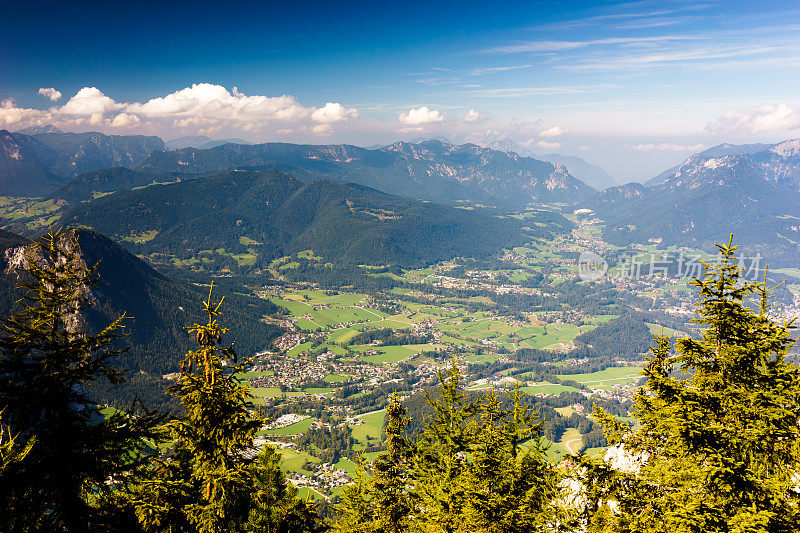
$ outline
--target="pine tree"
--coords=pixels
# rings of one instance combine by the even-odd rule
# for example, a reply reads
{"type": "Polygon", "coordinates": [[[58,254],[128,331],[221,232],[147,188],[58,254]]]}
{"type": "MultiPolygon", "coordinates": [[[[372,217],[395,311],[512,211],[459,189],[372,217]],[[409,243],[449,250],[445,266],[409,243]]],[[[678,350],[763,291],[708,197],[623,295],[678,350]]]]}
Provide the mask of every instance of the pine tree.
{"type": "Polygon", "coordinates": [[[23,460],[30,452],[35,442],[35,436],[23,445],[18,439],[18,435],[11,435],[9,429],[2,424],[2,412],[0,412],[0,476],[9,469],[23,460]]]}
{"type": "Polygon", "coordinates": [[[186,354],[181,364],[181,377],[171,390],[185,408],[185,415],[169,422],[165,429],[173,445],[169,454],[153,462],[130,493],[129,501],[145,531],[191,532],[208,533],[250,531],[302,532],[311,530],[315,519],[313,509],[296,497],[296,491],[286,486],[273,451],[266,449],[257,457],[254,441],[257,430],[264,425],[264,420],[253,414],[249,389],[236,376],[242,369],[233,346],[222,347],[222,337],[228,330],[217,323],[222,301],[213,303],[211,290],[203,308],[208,317],[207,324],[196,324],[186,329],[195,335],[200,348],[186,354]]]}
{"type": "Polygon", "coordinates": [[[377,457],[371,465],[372,475],[368,477],[363,466],[359,465],[354,481],[343,492],[339,515],[332,525],[332,530],[337,533],[400,532],[409,530],[412,507],[409,482],[411,449],[403,431],[407,423],[405,416],[405,410],[397,396],[393,395],[387,408],[387,422],[384,428],[386,451],[377,457]]]}
{"type": "Polygon", "coordinates": [[[0,529],[7,531],[85,531],[103,527],[95,522],[102,514],[96,506],[118,481],[147,454],[146,440],[155,420],[148,415],[132,417],[120,412],[108,417],[101,416],[96,405],[85,393],[87,383],[103,378],[115,383],[122,380],[122,373],[113,367],[114,359],[125,350],[119,346],[122,315],[98,333],[91,331],[84,319],[94,303],[91,290],[96,280],[96,266],[87,266],[80,256],[78,243],[72,231],[59,230],[45,235],[27,248],[24,259],[20,311],[2,321],[0,340],[0,407],[11,432],[26,440],[35,439],[35,444],[25,456],[4,471],[0,480],[0,529]]]}
{"type": "Polygon", "coordinates": [[[555,503],[558,497],[558,486],[561,476],[545,457],[547,447],[541,436],[542,423],[533,411],[523,405],[518,386],[510,399],[514,405],[508,410],[494,390],[481,396],[477,408],[477,416],[473,419],[470,429],[473,436],[468,467],[462,482],[465,488],[467,506],[464,513],[461,531],[490,532],[523,532],[550,529],[554,524],[565,522],[566,517],[555,503]]]}
{"type": "Polygon", "coordinates": [[[166,429],[174,445],[171,456],[155,462],[138,487],[133,491],[131,501],[144,528],[149,531],[190,531],[207,532],[232,531],[235,521],[246,522],[247,499],[252,488],[250,469],[255,433],[264,424],[262,420],[251,415],[249,407],[250,393],[227,368],[228,361],[236,363],[236,354],[232,346],[220,347],[221,337],[228,330],[219,326],[217,319],[222,301],[214,304],[210,290],[204,308],[209,320],[206,324],[196,324],[186,329],[195,335],[200,348],[186,354],[181,364],[181,377],[170,390],[182,403],[186,415],[168,422],[166,429]]]}
{"type": "Polygon", "coordinates": [[[568,520],[558,504],[558,484],[562,477],[554,465],[549,464],[544,455],[546,448],[541,437],[541,423],[530,409],[525,407],[518,389],[509,400],[503,401],[494,391],[470,401],[460,388],[460,374],[454,362],[447,375],[439,373],[440,387],[437,394],[428,394],[427,399],[433,414],[426,422],[425,431],[413,442],[409,442],[403,431],[406,423],[402,406],[395,398],[389,406],[386,429],[387,451],[373,461],[371,478],[357,472],[356,482],[345,490],[333,531],[340,533],[366,533],[390,531],[437,532],[484,532],[551,531],[568,520]]]}
{"type": "Polygon", "coordinates": [[[298,497],[296,488],[287,482],[280,468],[280,456],[273,447],[266,445],[251,468],[254,482],[254,491],[252,495],[247,524],[242,530],[254,533],[285,533],[315,531],[317,518],[314,507],[298,497]]]}
{"type": "Polygon", "coordinates": [[[658,338],[645,372],[648,381],[638,395],[636,416],[642,427],[632,432],[598,410],[598,416],[604,418],[609,441],[618,443],[641,464],[625,473],[614,472],[606,465],[591,465],[589,483],[590,531],[793,532],[800,522],[800,493],[798,487],[800,464],[800,374],[796,365],[787,361],[792,344],[791,323],[775,323],[767,305],[767,284],[743,281],[731,239],[727,245],[719,245],[720,262],[707,265],[703,279],[693,282],[700,289],[699,324],[704,327],[702,339],[683,338],[676,343],[673,356],[668,338],[658,338]],[[754,306],[748,305],[749,296],[759,297],[754,306]],[[672,376],[675,369],[682,372],[681,378],[672,376]]]}
{"type": "Polygon", "coordinates": [[[387,423],[384,429],[386,435],[385,442],[387,450],[372,462],[373,478],[374,526],[378,532],[397,533],[407,530],[412,505],[409,493],[409,481],[408,473],[410,454],[409,446],[403,431],[408,422],[404,417],[406,412],[397,396],[393,395],[387,408],[387,423]]]}
{"type": "Polygon", "coordinates": [[[430,530],[448,533],[458,531],[464,511],[467,496],[460,479],[467,467],[466,456],[470,449],[471,436],[468,426],[470,420],[476,413],[476,406],[467,400],[460,386],[460,374],[454,359],[446,377],[439,371],[439,399],[426,392],[427,401],[433,410],[433,414],[415,447],[413,474],[415,486],[415,496],[419,501],[419,506],[425,509],[425,520],[430,530]]]}

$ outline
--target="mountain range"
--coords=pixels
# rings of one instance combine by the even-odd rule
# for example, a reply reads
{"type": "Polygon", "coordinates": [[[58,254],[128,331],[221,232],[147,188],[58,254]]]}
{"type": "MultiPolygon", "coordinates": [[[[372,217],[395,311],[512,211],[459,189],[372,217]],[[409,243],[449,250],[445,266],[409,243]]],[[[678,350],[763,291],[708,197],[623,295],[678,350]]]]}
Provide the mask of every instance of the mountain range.
{"type": "Polygon", "coordinates": [[[155,152],[134,168],[151,173],[206,172],[234,168],[275,169],[289,172],[303,180],[324,179],[357,183],[389,193],[417,199],[448,203],[467,201],[518,208],[534,203],[564,202],[573,203],[588,198],[597,192],[568,173],[565,167],[512,153],[485,148],[473,144],[453,145],[436,139],[415,143],[399,142],[371,150],[350,145],[299,145],[283,143],[269,143],[254,145],[228,144],[208,149],[187,148],[178,150],[155,152]]]}
{"type": "Polygon", "coordinates": [[[131,166],[139,162],[155,151],[165,150],[165,143],[158,137],[136,135],[132,136],[108,135],[96,132],[78,133],[65,133],[52,126],[31,128],[15,133],[0,129],[0,194],[11,196],[42,196],[52,192],[81,173],[114,166],[131,166]]]}
{"type": "MultiPolygon", "coordinates": [[[[208,289],[167,277],[105,236],[87,229],[78,228],[67,231],[77,240],[79,254],[87,265],[98,265],[98,284],[91,290],[95,302],[86,318],[88,325],[96,331],[124,313],[131,317],[124,322],[126,336],[124,342],[130,349],[117,360],[118,367],[131,370],[128,384],[122,389],[111,391],[109,384],[99,384],[101,398],[130,398],[135,393],[161,400],[164,383],[160,375],[177,371],[181,356],[195,343],[183,328],[203,319],[201,304],[208,294],[208,289]]],[[[214,290],[217,297],[226,296],[221,319],[232,330],[229,337],[243,353],[253,353],[269,346],[271,339],[280,334],[280,329],[261,320],[263,316],[273,313],[278,309],[269,301],[218,288],[214,290]]],[[[18,300],[17,286],[21,275],[19,266],[30,240],[0,229],[0,316],[7,316],[18,300]]]]}
{"type": "Polygon", "coordinates": [[[584,204],[606,222],[604,234],[608,241],[620,245],[636,242],[655,242],[663,244],[690,245],[713,251],[714,242],[726,241],[729,233],[734,232],[736,241],[751,253],[760,253],[775,266],[784,263],[797,266],[800,247],[800,139],[775,144],[737,145],[723,144],[690,157],[680,165],[654,178],[643,185],[634,183],[608,189],[584,204]]]}
{"type": "Polygon", "coordinates": [[[235,144],[250,145],[254,143],[239,138],[213,139],[204,135],[198,136],[185,136],[173,139],[165,142],[166,149],[173,150],[191,147],[203,149],[212,148],[226,144],[235,144]]]}
{"type": "Polygon", "coordinates": [[[590,186],[600,191],[609,187],[618,186],[618,181],[600,167],[589,163],[579,157],[554,153],[540,155],[523,145],[507,139],[501,139],[486,144],[486,147],[496,150],[515,153],[524,156],[562,165],[568,169],[569,173],[590,186]]]}
{"type": "Polygon", "coordinates": [[[238,139],[212,140],[204,136],[178,138],[167,144],[157,137],[104,135],[99,133],[65,133],[52,126],[25,130],[32,134],[0,132],[0,195],[46,195],[82,173],[113,167],[126,167],[157,176],[214,172],[233,168],[274,169],[288,172],[305,181],[320,179],[358,183],[392,194],[441,203],[471,202],[516,209],[532,204],[553,203],[575,203],[590,198],[596,191],[570,174],[563,164],[544,161],[512,152],[499,151],[471,144],[454,145],[442,140],[430,140],[413,143],[400,142],[370,150],[350,145],[297,145],[285,143],[248,144],[238,139]]]}
{"type": "Polygon", "coordinates": [[[546,213],[525,221],[526,227],[515,218],[500,218],[489,214],[397,197],[359,185],[317,180],[308,183],[278,171],[231,170],[193,180],[120,192],[100,197],[90,202],[76,204],[63,215],[62,224],[87,226],[123,242],[138,254],[168,254],[180,260],[198,261],[202,256],[209,259],[215,252],[233,257],[250,257],[254,268],[267,266],[272,259],[310,249],[327,260],[348,264],[396,264],[404,266],[423,266],[456,256],[486,257],[504,247],[524,242],[524,235],[546,235],[554,228],[564,232],[572,225],[558,214],[546,213]]]}
{"type": "MultiPolygon", "coordinates": [[[[169,146],[187,146],[173,151],[158,137],[112,136],[96,133],[65,133],[49,125],[12,133],[0,130],[0,196],[49,196],[77,204],[109,193],[166,183],[185,184],[220,175],[228,170],[277,171],[293,175],[299,184],[324,181],[321,189],[331,190],[332,184],[356,183],[380,191],[409,199],[464,206],[478,204],[497,207],[499,213],[532,205],[555,203],[588,207],[606,222],[605,237],[614,244],[658,242],[714,249],[712,245],[733,230],[749,250],[760,251],[780,261],[796,260],[800,237],[800,147],[800,140],[774,144],[720,145],[694,155],[643,184],[610,185],[614,179],[579,158],[552,154],[534,157],[528,148],[505,139],[484,147],[472,144],[454,145],[440,138],[363,148],[350,145],[300,145],[284,143],[244,144],[236,139],[214,141],[204,136],[174,139],[169,146]],[[569,170],[604,192],[598,193],[569,170]]],[[[319,215],[325,204],[311,204],[313,219],[306,236],[291,231],[257,241],[275,245],[265,258],[280,250],[294,250],[304,242],[326,243],[308,237],[321,230],[317,223],[334,224],[319,215]]],[[[393,260],[415,262],[445,253],[438,245],[434,254],[417,253],[404,243],[393,248],[393,260]]],[[[124,229],[108,225],[102,231],[130,240],[134,226],[124,229]]],[[[351,259],[368,248],[360,242],[335,257],[351,259]]],[[[159,232],[151,247],[164,238],[165,227],[141,229],[159,232]]],[[[335,218],[335,223],[343,223],[358,211],[335,218]]],[[[239,203],[238,207],[262,214],[258,209],[239,203]]],[[[422,219],[428,224],[431,214],[422,209],[422,219]]],[[[391,232],[379,236],[396,244],[391,232]]],[[[75,206],[70,216],[77,217],[83,206],[75,206]]],[[[123,200],[115,196],[105,200],[111,204],[123,200]]],[[[459,218],[462,228],[473,227],[459,218]]],[[[236,250],[234,241],[225,246],[236,250]]]]}

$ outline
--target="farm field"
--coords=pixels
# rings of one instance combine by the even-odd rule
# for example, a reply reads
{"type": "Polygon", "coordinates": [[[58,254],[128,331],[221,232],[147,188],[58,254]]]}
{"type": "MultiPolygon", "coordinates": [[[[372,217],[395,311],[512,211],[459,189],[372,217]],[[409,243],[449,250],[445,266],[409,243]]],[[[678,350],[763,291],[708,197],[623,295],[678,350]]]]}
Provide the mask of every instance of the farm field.
{"type": "Polygon", "coordinates": [[[373,443],[382,438],[382,430],[384,421],[386,414],[386,409],[380,411],[363,415],[359,415],[357,418],[361,418],[367,421],[363,424],[355,426],[351,426],[352,430],[352,436],[357,440],[363,444],[373,443]]]}
{"type": "Polygon", "coordinates": [[[308,431],[314,419],[311,418],[307,418],[303,420],[282,428],[263,430],[258,433],[266,436],[273,435],[298,435],[308,431]]]}

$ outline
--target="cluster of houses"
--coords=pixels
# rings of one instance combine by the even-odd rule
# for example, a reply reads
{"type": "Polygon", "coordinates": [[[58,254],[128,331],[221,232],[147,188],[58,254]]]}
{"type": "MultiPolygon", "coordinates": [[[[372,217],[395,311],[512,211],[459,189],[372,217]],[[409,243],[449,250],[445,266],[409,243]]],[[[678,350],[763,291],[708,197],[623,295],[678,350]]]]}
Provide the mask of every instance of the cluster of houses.
{"type": "Polygon", "coordinates": [[[333,489],[345,486],[351,483],[352,479],[345,470],[339,469],[329,463],[323,463],[317,467],[316,471],[310,475],[294,472],[287,474],[287,480],[297,487],[309,487],[319,492],[324,495],[330,494],[333,489]]]}

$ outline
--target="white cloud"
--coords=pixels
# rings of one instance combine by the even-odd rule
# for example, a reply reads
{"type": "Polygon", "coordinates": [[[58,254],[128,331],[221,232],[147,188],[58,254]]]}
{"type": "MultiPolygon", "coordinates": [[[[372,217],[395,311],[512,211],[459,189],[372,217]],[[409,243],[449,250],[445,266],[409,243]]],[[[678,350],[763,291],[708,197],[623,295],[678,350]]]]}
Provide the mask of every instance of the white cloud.
{"type": "Polygon", "coordinates": [[[754,134],[768,132],[788,131],[800,128],[800,109],[784,104],[773,105],[767,104],[744,111],[738,111],[730,110],[717,119],[706,126],[707,132],[715,134],[754,134]]]}
{"type": "Polygon", "coordinates": [[[126,104],[118,103],[104,94],[98,89],[94,87],[84,87],[63,106],[57,109],[57,113],[64,115],[87,116],[91,117],[92,123],[99,123],[99,121],[105,113],[120,110],[126,107],[126,104]]]}
{"type": "Polygon", "coordinates": [[[650,144],[638,144],[632,148],[638,151],[677,151],[675,152],[686,151],[694,152],[702,150],[706,148],[706,146],[702,144],[689,145],[673,144],[666,143],[656,144],[648,143],[650,144]]]}
{"type": "Polygon", "coordinates": [[[271,97],[261,95],[247,96],[239,92],[235,86],[230,92],[223,86],[205,83],[199,83],[162,97],[154,98],[146,102],[129,104],[127,111],[151,118],[168,117],[201,118],[223,120],[229,122],[243,122],[271,120],[288,121],[305,119],[312,113],[313,108],[304,107],[292,96],[286,95],[271,97]]]}
{"type": "Polygon", "coordinates": [[[666,35],[662,36],[618,37],[581,41],[551,40],[529,41],[488,49],[486,52],[493,53],[513,53],[536,52],[554,52],[579,49],[592,46],[603,45],[638,45],[661,42],[682,41],[698,39],[698,37],[683,35],[666,35]]]}
{"type": "Polygon", "coordinates": [[[48,98],[53,102],[57,101],[62,97],[62,93],[54,88],[41,88],[38,90],[38,94],[44,96],[48,98]]]}
{"type": "Polygon", "coordinates": [[[110,125],[113,127],[118,127],[122,128],[134,126],[138,125],[141,122],[138,116],[126,113],[123,112],[116,116],[115,116],[110,125]]]}
{"type": "Polygon", "coordinates": [[[325,124],[329,124],[335,122],[339,122],[350,118],[354,119],[358,117],[358,111],[355,109],[347,109],[339,103],[328,102],[321,108],[317,109],[310,114],[313,121],[325,124]]]}
{"type": "Polygon", "coordinates": [[[539,133],[539,136],[549,138],[561,136],[569,131],[558,126],[554,126],[539,133]]]}
{"type": "Polygon", "coordinates": [[[318,124],[312,127],[312,132],[319,135],[323,135],[328,134],[332,132],[332,127],[330,123],[321,123],[323,124],[318,124]]]}
{"type": "Polygon", "coordinates": [[[474,76],[482,76],[487,74],[491,74],[501,72],[524,69],[530,68],[532,65],[528,64],[523,65],[519,65],[498,67],[478,68],[472,70],[470,74],[474,76]]]}
{"type": "Polygon", "coordinates": [[[406,113],[400,113],[399,118],[400,122],[412,126],[418,126],[423,124],[434,123],[443,121],[443,117],[438,110],[431,110],[425,106],[417,108],[412,108],[406,113]]]}
{"type": "Polygon", "coordinates": [[[561,147],[563,145],[560,143],[556,142],[538,141],[536,144],[537,147],[548,149],[557,149],[561,147]]]}
{"type": "MultiPolygon", "coordinates": [[[[176,129],[207,133],[219,131],[225,128],[246,131],[260,131],[269,124],[275,124],[275,129],[290,129],[320,133],[332,132],[332,124],[358,118],[358,110],[345,107],[338,103],[328,102],[323,107],[305,106],[289,95],[270,97],[262,95],[247,96],[234,87],[231,91],[220,85],[199,83],[172,93],[142,102],[118,102],[95,87],[84,87],[64,104],[46,110],[18,108],[11,98],[0,103],[0,127],[23,127],[35,125],[54,124],[68,126],[87,125],[114,128],[130,128],[138,126],[149,133],[160,131],[173,133],[176,129]]],[[[52,88],[40,88],[39,93],[55,102],[62,94],[52,88]]]]}
{"type": "Polygon", "coordinates": [[[484,118],[484,116],[480,113],[474,110],[475,109],[470,109],[465,115],[463,120],[466,122],[476,122],[484,118]]]}
{"type": "Polygon", "coordinates": [[[0,101],[0,127],[5,128],[35,125],[45,125],[48,116],[48,112],[44,110],[20,108],[16,106],[12,97],[4,100],[0,101]]]}

